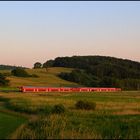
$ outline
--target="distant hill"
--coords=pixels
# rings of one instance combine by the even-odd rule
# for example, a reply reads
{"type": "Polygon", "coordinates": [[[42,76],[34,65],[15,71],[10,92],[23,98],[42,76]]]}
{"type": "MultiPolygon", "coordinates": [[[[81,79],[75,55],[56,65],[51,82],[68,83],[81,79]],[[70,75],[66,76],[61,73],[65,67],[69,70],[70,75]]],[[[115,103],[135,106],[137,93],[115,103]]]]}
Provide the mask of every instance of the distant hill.
{"type": "Polygon", "coordinates": [[[64,79],[67,80],[79,83],[79,84],[83,84],[86,86],[93,86],[106,87],[104,86],[113,87],[120,87],[124,89],[129,89],[133,90],[140,89],[140,63],[138,62],[126,59],[122,59],[113,57],[105,56],[75,56],[71,57],[58,57],[54,60],[50,60],[43,64],[44,67],[61,67],[74,68],[78,70],[74,70],[70,73],[61,73],[59,76],[64,79]]]}
{"type": "Polygon", "coordinates": [[[24,68],[26,67],[17,66],[5,65],[0,65],[0,70],[12,70],[16,68],[24,68]]]}

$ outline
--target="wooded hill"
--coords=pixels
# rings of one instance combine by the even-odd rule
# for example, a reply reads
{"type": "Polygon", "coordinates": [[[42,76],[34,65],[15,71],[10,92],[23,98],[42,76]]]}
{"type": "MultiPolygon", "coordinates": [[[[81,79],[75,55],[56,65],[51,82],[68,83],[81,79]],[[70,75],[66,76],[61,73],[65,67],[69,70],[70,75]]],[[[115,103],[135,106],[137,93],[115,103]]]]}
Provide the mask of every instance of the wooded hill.
{"type": "Polygon", "coordinates": [[[112,57],[102,56],[74,56],[72,57],[58,57],[54,60],[50,60],[44,63],[42,67],[62,67],[75,68],[75,70],[70,73],[62,73],[57,76],[59,76],[64,79],[67,80],[79,83],[80,84],[87,86],[106,87],[120,87],[124,89],[139,90],[140,88],[140,63],[134,61],[112,57]]]}

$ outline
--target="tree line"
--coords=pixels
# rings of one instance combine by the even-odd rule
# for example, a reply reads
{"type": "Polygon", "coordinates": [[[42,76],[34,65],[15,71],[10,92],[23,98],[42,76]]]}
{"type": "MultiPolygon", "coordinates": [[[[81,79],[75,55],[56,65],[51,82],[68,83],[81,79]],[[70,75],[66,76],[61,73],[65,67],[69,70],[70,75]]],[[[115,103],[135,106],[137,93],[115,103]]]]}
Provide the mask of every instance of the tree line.
{"type": "Polygon", "coordinates": [[[5,65],[0,65],[0,70],[12,70],[18,68],[25,68],[27,67],[17,66],[5,65]]]}

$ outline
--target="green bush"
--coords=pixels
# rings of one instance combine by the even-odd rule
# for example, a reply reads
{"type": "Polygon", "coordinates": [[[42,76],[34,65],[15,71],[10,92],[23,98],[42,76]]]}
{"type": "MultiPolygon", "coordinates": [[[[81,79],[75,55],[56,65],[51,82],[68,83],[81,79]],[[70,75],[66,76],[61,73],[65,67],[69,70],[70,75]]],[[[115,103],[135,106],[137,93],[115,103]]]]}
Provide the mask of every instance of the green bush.
{"type": "Polygon", "coordinates": [[[12,76],[13,75],[19,77],[31,77],[24,69],[20,68],[17,68],[11,71],[12,76]]]}
{"type": "Polygon", "coordinates": [[[59,105],[54,105],[54,107],[52,109],[52,113],[60,114],[65,112],[66,111],[65,107],[61,104],[57,104],[59,105]]]}
{"type": "Polygon", "coordinates": [[[77,101],[75,105],[76,107],[76,109],[80,109],[91,110],[95,110],[96,106],[96,103],[91,102],[87,101],[86,101],[81,100],[77,101]]]}
{"type": "Polygon", "coordinates": [[[10,81],[8,79],[7,80],[5,75],[4,77],[4,75],[0,73],[0,86],[8,86],[10,81]]]}
{"type": "Polygon", "coordinates": [[[39,76],[35,74],[32,74],[31,77],[38,78],[39,76]]]}

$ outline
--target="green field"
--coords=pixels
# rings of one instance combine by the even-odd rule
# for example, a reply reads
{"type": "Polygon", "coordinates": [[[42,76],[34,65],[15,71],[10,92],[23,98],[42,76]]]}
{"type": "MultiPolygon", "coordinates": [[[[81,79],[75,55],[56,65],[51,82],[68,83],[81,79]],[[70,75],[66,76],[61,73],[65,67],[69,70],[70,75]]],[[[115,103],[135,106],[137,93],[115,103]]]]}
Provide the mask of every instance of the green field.
{"type": "MultiPolygon", "coordinates": [[[[104,93],[106,92],[101,92],[67,93],[28,93],[12,92],[8,92],[0,91],[0,123],[2,127],[0,133],[0,137],[5,138],[10,136],[10,138],[29,139],[58,138],[62,139],[66,138],[75,139],[85,139],[89,138],[96,139],[110,139],[108,138],[117,139],[140,139],[140,91],[132,91],[112,92],[104,93]],[[95,110],[81,110],[76,108],[75,103],[80,100],[92,102],[97,104],[95,110]],[[65,112],[61,114],[57,114],[52,111],[57,104],[62,104],[65,108],[65,112]],[[25,121],[24,117],[28,118],[28,121],[24,122],[25,121]],[[16,118],[20,119],[15,124],[16,118]],[[14,125],[12,129],[10,129],[12,124],[14,125]],[[9,124],[6,119],[10,121],[9,124]],[[19,127],[20,123],[22,125],[19,127]]],[[[16,87],[16,86],[27,85],[58,86],[71,85],[75,86],[78,84],[74,83],[68,82],[57,77],[58,72],[67,71],[68,73],[72,69],[62,68],[51,68],[47,71],[44,69],[32,70],[28,70],[29,73],[34,73],[40,76],[39,78],[18,78],[11,76],[8,78],[11,79],[11,87],[6,89],[9,90],[16,87]]]]}
{"type": "MultiPolygon", "coordinates": [[[[122,138],[127,138],[125,139],[134,138],[140,138],[140,92],[122,92],[120,93],[70,93],[43,93],[39,94],[29,93],[28,94],[24,93],[18,94],[20,93],[7,93],[9,94],[1,93],[0,95],[0,99],[3,103],[3,107],[14,112],[28,114],[33,116],[37,119],[32,119],[28,122],[20,129],[14,133],[13,132],[12,138],[117,138],[115,139],[122,138]],[[90,101],[96,103],[96,110],[76,110],[75,105],[76,101],[81,100],[81,99],[90,101]],[[64,105],[67,111],[63,114],[55,114],[49,113],[48,107],[50,108],[57,104],[61,104],[60,103],[64,105]]],[[[4,120],[3,122],[4,125],[9,126],[4,120]]],[[[6,127],[3,131],[8,133],[6,127]]],[[[11,121],[15,121],[11,119],[11,121]]]]}
{"type": "Polygon", "coordinates": [[[21,117],[14,116],[9,114],[3,113],[0,112],[0,139],[8,138],[9,137],[9,133],[10,134],[16,130],[19,126],[25,122],[25,119],[21,117]]]}

